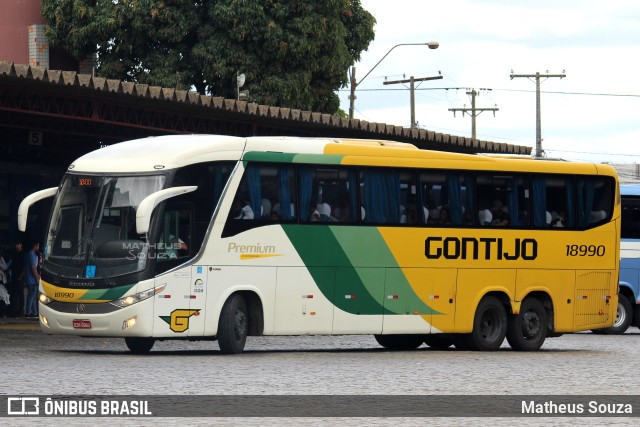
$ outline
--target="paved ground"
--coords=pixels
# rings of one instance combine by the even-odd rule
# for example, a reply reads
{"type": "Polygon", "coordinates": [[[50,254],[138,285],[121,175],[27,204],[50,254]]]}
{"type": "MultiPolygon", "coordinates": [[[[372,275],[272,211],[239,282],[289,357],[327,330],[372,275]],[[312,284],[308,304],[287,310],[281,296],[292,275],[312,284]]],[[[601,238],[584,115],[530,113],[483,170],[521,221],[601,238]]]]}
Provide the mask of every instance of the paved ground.
{"type": "MultiPolygon", "coordinates": [[[[392,352],[380,348],[372,336],[250,337],[244,354],[230,356],[220,355],[216,342],[163,341],[157,344],[148,356],[136,356],[128,353],[122,339],[49,336],[40,332],[34,319],[0,319],[0,357],[3,374],[0,383],[0,394],[44,395],[77,394],[156,395],[213,395],[237,394],[260,395],[368,395],[538,395],[542,399],[549,395],[640,395],[640,386],[636,374],[640,369],[640,334],[635,327],[623,336],[606,336],[583,333],[548,339],[540,351],[528,353],[511,351],[506,343],[500,351],[484,353],[452,350],[436,351],[423,346],[415,351],[392,352]]],[[[602,424],[613,425],[635,425],[630,418],[607,419],[534,418],[500,419],[446,418],[437,420],[419,419],[267,419],[246,418],[242,419],[189,419],[189,425],[298,425],[302,423],[314,425],[336,424],[349,425],[420,425],[427,424],[446,425],[548,425],[602,424]]],[[[28,425],[59,425],[55,419],[37,419],[28,425]]],[[[182,420],[162,418],[162,424],[179,425],[182,420]]],[[[71,419],[71,425],[87,425],[87,419],[71,419]]],[[[139,419],[126,425],[156,425],[139,419]]],[[[27,425],[13,419],[8,425],[27,425]]],[[[105,419],[90,423],[110,425],[105,419]]]]}

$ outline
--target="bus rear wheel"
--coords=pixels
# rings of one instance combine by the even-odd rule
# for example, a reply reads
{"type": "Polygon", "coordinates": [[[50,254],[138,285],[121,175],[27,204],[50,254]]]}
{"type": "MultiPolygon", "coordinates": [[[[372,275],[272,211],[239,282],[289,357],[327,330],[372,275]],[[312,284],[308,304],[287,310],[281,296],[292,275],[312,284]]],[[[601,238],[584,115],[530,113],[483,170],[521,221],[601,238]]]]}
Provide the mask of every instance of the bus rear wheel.
{"type": "Polygon", "coordinates": [[[233,294],[225,303],[222,309],[218,329],[218,341],[220,349],[223,354],[237,354],[243,351],[246,341],[248,330],[248,320],[246,303],[243,297],[238,294],[233,294]]]}
{"type": "Polygon", "coordinates": [[[618,295],[618,301],[616,317],[615,321],[612,327],[600,330],[602,334],[613,335],[624,334],[630,326],[632,322],[633,314],[633,308],[628,298],[623,295],[618,295]]]}
{"type": "Polygon", "coordinates": [[[424,341],[424,335],[374,335],[375,339],[381,346],[390,350],[413,350],[418,348],[424,341]]]}
{"type": "Polygon", "coordinates": [[[448,348],[454,344],[454,339],[452,335],[446,334],[431,334],[425,336],[424,340],[425,344],[431,348],[438,350],[444,350],[448,348]]]}
{"type": "Polygon", "coordinates": [[[475,313],[472,332],[463,338],[469,350],[482,351],[495,351],[502,345],[507,331],[507,318],[504,306],[498,298],[491,296],[486,296],[481,301],[475,313]]]}
{"type": "Polygon", "coordinates": [[[546,309],[541,301],[536,298],[528,298],[523,301],[519,314],[513,316],[509,319],[507,331],[507,340],[512,349],[518,351],[534,351],[539,349],[545,341],[547,334],[548,321],[546,309]]]}
{"type": "Polygon", "coordinates": [[[137,354],[146,354],[151,350],[155,343],[155,339],[151,338],[129,337],[125,337],[125,343],[127,347],[132,353],[137,354]]]}

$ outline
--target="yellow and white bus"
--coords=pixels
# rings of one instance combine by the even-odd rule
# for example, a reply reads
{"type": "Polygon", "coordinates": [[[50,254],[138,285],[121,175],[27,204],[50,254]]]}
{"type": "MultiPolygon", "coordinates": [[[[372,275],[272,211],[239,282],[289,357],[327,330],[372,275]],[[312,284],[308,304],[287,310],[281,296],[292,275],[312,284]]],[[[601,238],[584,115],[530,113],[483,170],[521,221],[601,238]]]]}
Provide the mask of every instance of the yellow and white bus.
{"type": "Polygon", "coordinates": [[[47,234],[39,299],[40,326],[45,333],[124,338],[133,353],[147,353],[158,339],[217,339],[223,353],[241,353],[248,335],[372,334],[387,349],[414,349],[425,343],[434,348],[497,350],[506,338],[514,350],[538,350],[548,336],[612,326],[617,311],[620,205],[616,172],[609,166],[430,151],[395,142],[321,138],[193,136],[156,137],[120,143],[84,155],[69,166],[60,186],[29,195],[18,208],[19,227],[24,230],[30,204],[47,197],[55,197],[47,234]]]}

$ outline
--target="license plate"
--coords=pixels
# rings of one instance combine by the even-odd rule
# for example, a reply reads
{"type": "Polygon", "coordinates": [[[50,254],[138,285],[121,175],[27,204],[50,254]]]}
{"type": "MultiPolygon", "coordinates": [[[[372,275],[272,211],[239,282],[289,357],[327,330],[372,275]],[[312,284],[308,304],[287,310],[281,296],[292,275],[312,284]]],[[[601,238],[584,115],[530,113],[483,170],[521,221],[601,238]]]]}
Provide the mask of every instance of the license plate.
{"type": "Polygon", "coordinates": [[[89,329],[91,328],[91,324],[90,320],[74,319],[72,322],[73,328],[78,329],[89,329]]]}

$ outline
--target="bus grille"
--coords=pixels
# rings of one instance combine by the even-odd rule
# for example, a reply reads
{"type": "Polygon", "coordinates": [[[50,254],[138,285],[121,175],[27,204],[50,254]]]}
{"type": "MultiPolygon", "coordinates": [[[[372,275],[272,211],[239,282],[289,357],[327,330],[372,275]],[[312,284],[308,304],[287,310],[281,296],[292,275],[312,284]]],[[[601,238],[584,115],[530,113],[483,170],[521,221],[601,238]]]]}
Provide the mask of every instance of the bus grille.
{"type": "Polygon", "coordinates": [[[587,329],[593,326],[600,326],[610,320],[609,311],[609,304],[607,304],[607,299],[611,293],[610,288],[611,272],[590,272],[583,274],[578,274],[576,282],[576,330],[587,329]]]}

